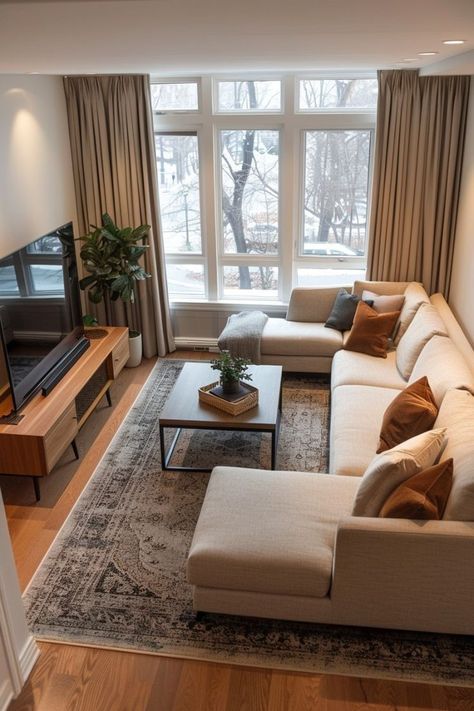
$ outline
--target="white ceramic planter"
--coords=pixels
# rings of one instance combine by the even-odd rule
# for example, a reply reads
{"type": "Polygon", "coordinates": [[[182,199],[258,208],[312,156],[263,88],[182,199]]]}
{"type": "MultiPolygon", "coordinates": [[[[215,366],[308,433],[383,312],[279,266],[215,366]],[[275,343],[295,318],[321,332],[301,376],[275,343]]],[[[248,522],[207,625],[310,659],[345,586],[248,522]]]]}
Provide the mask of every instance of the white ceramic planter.
{"type": "Polygon", "coordinates": [[[129,358],[126,363],[126,367],[131,368],[136,367],[141,364],[142,358],[142,337],[141,333],[140,333],[129,338],[129,358]]]}

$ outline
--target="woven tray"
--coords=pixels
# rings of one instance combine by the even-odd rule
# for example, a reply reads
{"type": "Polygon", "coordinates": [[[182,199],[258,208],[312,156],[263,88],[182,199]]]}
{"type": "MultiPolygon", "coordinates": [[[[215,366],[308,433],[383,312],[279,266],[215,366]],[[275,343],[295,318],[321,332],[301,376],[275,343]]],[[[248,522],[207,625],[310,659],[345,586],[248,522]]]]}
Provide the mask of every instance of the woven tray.
{"type": "Polygon", "coordinates": [[[218,381],[199,388],[199,401],[221,410],[231,415],[236,416],[250,410],[258,404],[258,389],[246,384],[245,387],[250,389],[249,393],[237,402],[230,402],[209,392],[210,390],[219,385],[218,381]]]}

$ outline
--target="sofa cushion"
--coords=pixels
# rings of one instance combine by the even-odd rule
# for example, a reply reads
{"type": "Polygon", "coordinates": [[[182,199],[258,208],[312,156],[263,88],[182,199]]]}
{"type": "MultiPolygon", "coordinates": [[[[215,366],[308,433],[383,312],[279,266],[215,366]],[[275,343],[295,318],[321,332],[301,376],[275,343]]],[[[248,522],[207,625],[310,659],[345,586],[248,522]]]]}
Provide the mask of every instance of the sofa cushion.
{"type": "Polygon", "coordinates": [[[416,362],[426,343],[434,336],[447,336],[447,331],[444,323],[436,308],[430,304],[421,304],[410,325],[398,343],[397,350],[397,366],[400,373],[404,378],[408,379],[412,372],[416,362]]]}
{"type": "Polygon", "coordinates": [[[353,292],[361,297],[364,290],[369,290],[380,295],[397,295],[405,292],[406,288],[413,282],[378,281],[356,280],[353,285],[353,292]]]}
{"type": "MultiPolygon", "coordinates": [[[[336,297],[332,308],[328,318],[325,323],[325,327],[335,329],[341,331],[346,331],[351,329],[358,304],[360,300],[359,296],[350,293],[345,289],[340,289],[336,297]]],[[[373,300],[366,300],[369,306],[373,306],[373,300]]]]}
{"type": "Polygon", "coordinates": [[[398,318],[399,312],[391,312],[379,314],[365,302],[360,301],[357,306],[353,325],[349,336],[344,345],[344,349],[368,354],[373,356],[386,358],[389,343],[389,339],[392,333],[396,322],[398,318]]]}
{"type": "Polygon", "coordinates": [[[290,321],[296,321],[314,323],[325,322],[330,314],[335,299],[341,287],[331,287],[324,286],[320,287],[295,287],[291,293],[286,319],[290,321]]]}
{"type": "Polygon", "coordinates": [[[411,282],[406,288],[404,293],[405,299],[395,331],[394,342],[396,346],[399,343],[412,321],[419,308],[422,303],[430,303],[429,297],[422,285],[416,282],[411,282]]]}
{"type": "Polygon", "coordinates": [[[390,404],[384,414],[380,434],[380,438],[377,453],[385,451],[415,436],[432,428],[438,413],[438,408],[435,402],[434,397],[427,378],[424,376],[403,390],[390,404]]]}
{"type": "Polygon", "coordinates": [[[384,413],[391,401],[399,394],[400,390],[383,387],[370,387],[358,385],[343,385],[338,387],[333,391],[331,401],[330,454],[330,473],[334,474],[361,477],[376,453],[381,425],[384,413]]]}
{"type": "Polygon", "coordinates": [[[402,483],[417,473],[433,465],[438,457],[446,441],[446,428],[440,428],[418,435],[387,451],[375,456],[362,477],[355,501],[352,516],[377,517],[384,503],[392,492],[402,483]]]}
{"type": "Polygon", "coordinates": [[[325,328],[323,323],[310,323],[291,321],[280,318],[269,318],[263,330],[261,341],[261,355],[326,356],[332,357],[336,351],[342,348],[342,333],[333,329],[325,328]]]}
{"type": "Polygon", "coordinates": [[[445,395],[449,389],[467,389],[474,393],[474,374],[466,361],[451,339],[443,336],[433,336],[423,348],[416,362],[409,379],[410,384],[423,375],[427,376],[437,404],[439,408],[445,395]]]}
{"type": "Polygon", "coordinates": [[[400,312],[403,306],[405,298],[404,294],[385,295],[377,294],[369,290],[364,290],[362,293],[362,300],[366,301],[373,301],[372,307],[379,313],[384,313],[397,311],[400,312]]]}
{"type": "Polygon", "coordinates": [[[331,374],[331,386],[333,390],[340,385],[368,385],[403,390],[407,384],[400,374],[396,366],[396,351],[388,351],[386,359],[378,358],[364,354],[340,349],[334,356],[331,374]]]}
{"type": "Polygon", "coordinates": [[[335,477],[322,474],[217,467],[212,473],[204,502],[196,528],[187,563],[188,580],[195,586],[288,595],[326,597],[331,583],[335,537],[338,520],[350,514],[358,483],[351,478],[335,477]]]}
{"type": "Polygon", "coordinates": [[[418,520],[438,520],[442,518],[452,485],[453,469],[453,460],[452,458],[425,469],[411,477],[394,490],[382,507],[379,517],[386,518],[398,518],[418,520]]]}
{"type": "Polygon", "coordinates": [[[474,521],[474,396],[466,390],[449,390],[443,400],[436,423],[436,427],[447,427],[447,444],[440,461],[445,461],[450,458],[454,460],[453,483],[443,518],[447,520],[458,521],[474,521]]]}

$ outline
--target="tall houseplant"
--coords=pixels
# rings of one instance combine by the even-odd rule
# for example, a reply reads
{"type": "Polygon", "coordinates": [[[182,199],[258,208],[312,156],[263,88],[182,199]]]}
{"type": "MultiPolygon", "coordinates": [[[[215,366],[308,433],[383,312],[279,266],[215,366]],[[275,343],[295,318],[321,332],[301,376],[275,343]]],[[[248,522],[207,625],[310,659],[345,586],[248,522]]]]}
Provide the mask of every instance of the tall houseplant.
{"type": "Polygon", "coordinates": [[[130,330],[130,321],[129,304],[135,303],[135,290],[137,282],[151,277],[139,262],[148,248],[147,241],[150,226],[145,224],[134,228],[130,227],[118,228],[108,213],[103,213],[101,227],[91,226],[91,232],[79,239],[82,244],[80,253],[87,276],[80,280],[80,289],[87,290],[88,298],[93,304],[104,303],[107,325],[112,325],[112,312],[111,303],[120,299],[124,303],[126,322],[129,328],[130,350],[130,358],[127,364],[132,367],[140,363],[142,354],[142,341],[141,332],[130,330]]]}

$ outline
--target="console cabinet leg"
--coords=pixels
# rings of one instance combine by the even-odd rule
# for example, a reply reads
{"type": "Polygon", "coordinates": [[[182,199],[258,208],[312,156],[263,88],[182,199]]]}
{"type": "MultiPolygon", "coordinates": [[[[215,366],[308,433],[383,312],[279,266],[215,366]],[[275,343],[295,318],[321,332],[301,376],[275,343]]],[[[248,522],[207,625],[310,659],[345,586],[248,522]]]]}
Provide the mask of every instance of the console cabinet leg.
{"type": "Polygon", "coordinates": [[[33,476],[35,477],[32,477],[34,486],[36,501],[39,502],[41,497],[40,486],[39,480],[41,478],[33,476]]]}

